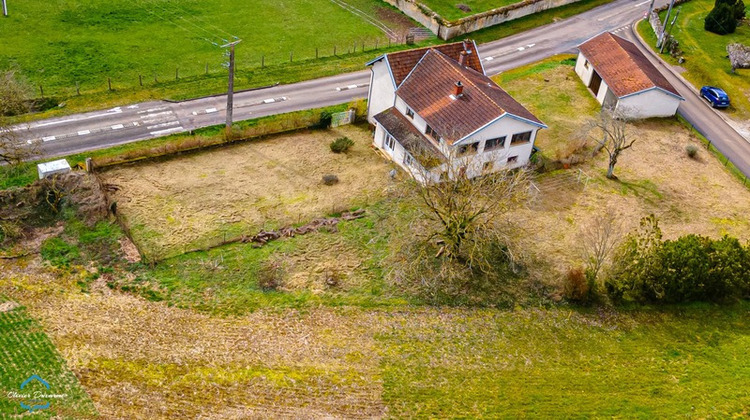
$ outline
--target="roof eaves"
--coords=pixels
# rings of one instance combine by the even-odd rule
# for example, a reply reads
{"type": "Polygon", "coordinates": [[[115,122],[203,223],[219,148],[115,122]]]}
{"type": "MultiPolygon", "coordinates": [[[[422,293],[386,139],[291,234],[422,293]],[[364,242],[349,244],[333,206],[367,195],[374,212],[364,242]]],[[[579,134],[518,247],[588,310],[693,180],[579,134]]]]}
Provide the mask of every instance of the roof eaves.
{"type": "Polygon", "coordinates": [[[682,101],[686,101],[683,97],[658,86],[654,86],[649,88],[618,97],[618,99],[623,99],[653,90],[659,90],[678,99],[682,101]]]}
{"type": "Polygon", "coordinates": [[[383,54],[369,61],[364,65],[366,66],[370,66],[374,64],[374,63],[383,59],[384,58],[388,59],[387,58],[387,54],[383,54]]]}

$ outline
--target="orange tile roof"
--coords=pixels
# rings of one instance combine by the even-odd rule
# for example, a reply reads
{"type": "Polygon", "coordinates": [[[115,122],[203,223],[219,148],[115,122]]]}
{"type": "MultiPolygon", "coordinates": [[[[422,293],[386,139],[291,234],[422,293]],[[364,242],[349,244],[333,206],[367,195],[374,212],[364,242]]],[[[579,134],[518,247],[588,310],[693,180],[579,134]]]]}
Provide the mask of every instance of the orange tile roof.
{"type": "Polygon", "coordinates": [[[678,92],[634,44],[607,31],[579,45],[579,49],[583,55],[591,64],[613,92],[619,97],[624,96],[652,88],[657,87],[679,96],[678,92]]]}
{"type": "Polygon", "coordinates": [[[542,122],[489,78],[472,68],[459,65],[456,61],[437,50],[429,49],[411,73],[396,91],[397,95],[435,130],[437,134],[450,144],[468,135],[502,115],[506,112],[544,126],[542,122]],[[451,97],[455,84],[459,80],[464,86],[462,95],[455,99],[451,97]]]}
{"type": "Polygon", "coordinates": [[[469,52],[466,65],[483,74],[484,73],[478,53],[476,45],[473,40],[464,41],[436,46],[415,49],[386,54],[389,65],[397,86],[398,87],[425,54],[430,50],[434,49],[457,61],[461,52],[465,51],[469,52]]]}

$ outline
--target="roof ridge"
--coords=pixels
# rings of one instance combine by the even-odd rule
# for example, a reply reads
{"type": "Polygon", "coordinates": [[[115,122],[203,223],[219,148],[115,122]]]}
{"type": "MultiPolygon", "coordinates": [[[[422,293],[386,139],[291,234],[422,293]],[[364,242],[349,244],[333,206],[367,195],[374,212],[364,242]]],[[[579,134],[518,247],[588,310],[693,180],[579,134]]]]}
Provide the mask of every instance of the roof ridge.
{"type": "MultiPolygon", "coordinates": [[[[486,98],[504,112],[507,112],[504,107],[499,104],[493,99],[486,94],[469,78],[465,78],[467,81],[469,83],[486,98]]],[[[451,69],[458,75],[463,77],[464,75],[457,69],[454,66],[450,61],[455,61],[453,60],[448,61],[448,57],[439,51],[436,52],[440,53],[439,57],[448,64],[451,69]]]]}

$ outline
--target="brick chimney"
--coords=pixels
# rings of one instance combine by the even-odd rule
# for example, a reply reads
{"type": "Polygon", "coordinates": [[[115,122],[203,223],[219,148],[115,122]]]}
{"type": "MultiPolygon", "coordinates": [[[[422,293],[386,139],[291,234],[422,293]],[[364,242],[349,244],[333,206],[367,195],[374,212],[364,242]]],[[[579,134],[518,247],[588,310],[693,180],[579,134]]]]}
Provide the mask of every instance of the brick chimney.
{"type": "Polygon", "coordinates": [[[460,52],[458,61],[459,65],[464,66],[466,66],[467,57],[468,55],[467,51],[464,50],[460,52]]]}
{"type": "Polygon", "coordinates": [[[461,97],[463,94],[463,87],[464,87],[461,81],[457,81],[454,86],[453,91],[453,96],[457,98],[461,97]]]}

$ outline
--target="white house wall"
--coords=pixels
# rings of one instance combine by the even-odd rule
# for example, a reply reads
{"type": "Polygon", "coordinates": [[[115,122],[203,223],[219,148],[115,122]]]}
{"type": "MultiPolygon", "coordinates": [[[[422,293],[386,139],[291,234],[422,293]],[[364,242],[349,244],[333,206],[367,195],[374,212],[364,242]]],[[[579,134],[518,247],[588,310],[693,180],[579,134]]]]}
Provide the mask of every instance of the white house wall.
{"type": "Polygon", "coordinates": [[[575,67],[575,71],[581,79],[586,87],[589,85],[593,72],[593,66],[589,64],[587,69],[585,65],[586,59],[581,52],[579,52],[575,67]]]}
{"type": "Polygon", "coordinates": [[[393,106],[395,92],[395,88],[391,74],[385,59],[383,59],[374,63],[371,68],[370,95],[368,99],[368,122],[375,124],[373,117],[379,113],[393,106]]]}
{"type": "Polygon", "coordinates": [[[601,104],[605,104],[605,99],[609,91],[609,87],[606,82],[606,81],[602,80],[598,93],[596,96],[597,101],[601,104]]]}
{"type": "Polygon", "coordinates": [[[469,176],[474,176],[479,175],[485,162],[491,161],[495,162],[494,170],[503,167],[514,168],[528,164],[539,126],[507,115],[502,117],[453,146],[456,147],[476,142],[480,142],[479,147],[476,157],[471,157],[472,164],[470,169],[469,176]],[[488,152],[484,150],[486,140],[496,138],[506,136],[505,147],[488,152]],[[530,141],[522,144],[511,146],[510,143],[513,134],[523,133],[531,130],[532,133],[530,141]],[[507,166],[507,158],[517,156],[516,162],[507,166]]]}
{"type": "Polygon", "coordinates": [[[680,104],[681,100],[658,89],[653,89],[620,99],[617,105],[617,111],[622,112],[629,117],[638,119],[642,118],[661,117],[669,117],[675,115],[680,104]]]}
{"type": "Polygon", "coordinates": [[[422,168],[416,161],[413,163],[414,167],[409,167],[404,163],[404,159],[407,152],[397,139],[395,139],[393,151],[385,146],[385,139],[388,134],[379,123],[376,126],[374,137],[374,145],[380,149],[391,158],[391,160],[399,166],[406,172],[415,178],[420,182],[424,183],[425,181],[422,174],[432,177],[432,181],[437,181],[439,178],[439,173],[430,173],[422,168]]]}
{"type": "Polygon", "coordinates": [[[400,97],[396,96],[395,105],[396,109],[403,115],[412,122],[412,123],[421,133],[425,133],[427,124],[425,120],[422,117],[415,113],[413,117],[407,117],[407,106],[405,102],[400,97]]]}

